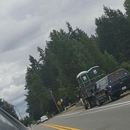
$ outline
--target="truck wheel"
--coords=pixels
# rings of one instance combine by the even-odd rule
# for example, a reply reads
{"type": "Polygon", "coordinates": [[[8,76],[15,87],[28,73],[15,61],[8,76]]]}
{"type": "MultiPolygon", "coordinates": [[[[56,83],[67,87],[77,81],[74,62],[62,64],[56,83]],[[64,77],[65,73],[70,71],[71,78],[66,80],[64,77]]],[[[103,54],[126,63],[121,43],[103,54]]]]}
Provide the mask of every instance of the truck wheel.
{"type": "Polygon", "coordinates": [[[89,109],[91,108],[91,105],[89,101],[87,101],[88,110],[89,109]]]}
{"type": "Polygon", "coordinates": [[[87,109],[91,108],[91,106],[88,100],[84,100],[84,108],[87,109]]]}
{"type": "Polygon", "coordinates": [[[96,102],[95,98],[91,98],[93,99],[89,100],[91,108],[96,106],[97,105],[96,102]]]}
{"type": "Polygon", "coordinates": [[[86,105],[84,105],[85,110],[89,109],[88,108],[88,106],[86,105]]]}
{"type": "Polygon", "coordinates": [[[100,103],[99,100],[96,99],[96,105],[99,106],[102,104],[100,103]]]}
{"type": "Polygon", "coordinates": [[[87,110],[89,108],[85,105],[84,104],[84,109],[87,110]]]}
{"type": "Polygon", "coordinates": [[[108,95],[109,102],[110,100],[112,103],[113,99],[113,96],[112,95],[108,95]]]}
{"type": "Polygon", "coordinates": [[[86,101],[87,100],[83,100],[83,105],[86,111],[87,108],[88,110],[88,107],[86,101]]]}

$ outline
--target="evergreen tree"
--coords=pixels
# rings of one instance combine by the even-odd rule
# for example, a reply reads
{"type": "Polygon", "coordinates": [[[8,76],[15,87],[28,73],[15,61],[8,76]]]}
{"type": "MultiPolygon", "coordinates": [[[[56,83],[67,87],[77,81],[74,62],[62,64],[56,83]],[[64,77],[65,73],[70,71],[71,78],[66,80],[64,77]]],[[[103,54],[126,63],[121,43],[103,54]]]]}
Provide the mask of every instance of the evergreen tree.
{"type": "Polygon", "coordinates": [[[0,99],[0,107],[11,115],[17,119],[18,119],[18,117],[15,110],[13,105],[2,99],[0,99]]]}
{"type": "Polygon", "coordinates": [[[37,119],[42,115],[48,113],[56,114],[58,112],[55,104],[53,100],[52,99],[52,95],[48,92],[52,91],[56,102],[61,99],[63,99],[63,105],[65,106],[76,101],[76,97],[74,94],[74,92],[78,84],[76,77],[81,71],[87,70],[93,66],[98,65],[100,66],[105,73],[107,73],[111,72],[117,68],[118,68],[117,63],[113,56],[109,55],[110,54],[106,52],[102,53],[99,48],[99,41],[97,37],[91,36],[93,37],[88,37],[86,33],[82,30],[78,28],[74,30],[69,23],[67,23],[68,31],[68,32],[63,31],[65,30],[60,29],[60,31],[53,30],[50,34],[50,41],[47,41],[45,50],[44,50],[39,47],[37,49],[39,53],[39,58],[37,61],[34,57],[30,56],[29,58],[30,62],[30,66],[27,68],[25,89],[29,90],[27,96],[26,94],[26,99],[28,106],[28,107],[27,111],[32,119],[37,119]]]}
{"type": "Polygon", "coordinates": [[[99,46],[102,52],[104,52],[105,49],[109,54],[112,54],[118,61],[119,59],[121,63],[122,61],[120,55],[124,54],[124,56],[128,59],[130,59],[129,57],[130,51],[130,45],[129,47],[130,39],[129,37],[130,33],[130,25],[127,20],[124,14],[119,10],[113,10],[104,6],[104,15],[103,15],[100,17],[95,19],[95,23],[97,27],[96,29],[96,33],[99,39],[99,46]]]}

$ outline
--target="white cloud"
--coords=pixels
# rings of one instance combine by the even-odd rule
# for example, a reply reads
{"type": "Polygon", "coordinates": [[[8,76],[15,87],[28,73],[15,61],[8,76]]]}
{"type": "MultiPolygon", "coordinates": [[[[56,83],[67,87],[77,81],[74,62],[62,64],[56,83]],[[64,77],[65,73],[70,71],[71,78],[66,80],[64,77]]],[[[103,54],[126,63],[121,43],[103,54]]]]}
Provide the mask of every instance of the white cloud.
{"type": "Polygon", "coordinates": [[[31,16],[27,15],[26,18],[26,20],[20,21],[19,22],[13,19],[9,19],[2,21],[1,20],[0,28],[1,32],[0,30],[0,37],[2,46],[1,47],[0,51],[3,52],[11,50],[16,49],[22,46],[26,46],[29,39],[30,40],[35,39],[36,36],[37,38],[40,34],[41,23],[42,21],[40,17],[35,17],[35,18],[34,20],[31,16]]]}
{"type": "Polygon", "coordinates": [[[81,0],[83,1],[67,0],[62,1],[60,0],[55,1],[53,0],[24,0],[20,1],[16,0],[1,0],[0,9],[0,69],[0,97],[1,97],[10,102],[14,105],[20,109],[20,111],[24,113],[26,109],[26,104],[24,100],[26,91],[24,90],[26,69],[29,64],[29,54],[37,58],[38,58],[37,49],[36,51],[38,45],[42,48],[45,48],[45,41],[49,39],[49,34],[53,29],[58,30],[61,28],[66,30],[66,22],[68,21],[74,28],[78,27],[82,29],[89,35],[94,34],[95,32],[95,23],[94,25],[95,18],[97,18],[103,14],[103,5],[116,9],[119,9],[124,12],[123,4],[124,0],[113,1],[113,0],[106,1],[102,0],[81,0]]]}
{"type": "Polygon", "coordinates": [[[22,85],[20,86],[10,85],[10,87],[6,88],[4,88],[1,92],[1,96],[4,97],[5,100],[15,105],[19,103],[19,101],[22,102],[20,101],[24,101],[22,100],[26,98],[22,96],[27,93],[25,92],[27,91],[25,91],[23,86],[22,85]]]}

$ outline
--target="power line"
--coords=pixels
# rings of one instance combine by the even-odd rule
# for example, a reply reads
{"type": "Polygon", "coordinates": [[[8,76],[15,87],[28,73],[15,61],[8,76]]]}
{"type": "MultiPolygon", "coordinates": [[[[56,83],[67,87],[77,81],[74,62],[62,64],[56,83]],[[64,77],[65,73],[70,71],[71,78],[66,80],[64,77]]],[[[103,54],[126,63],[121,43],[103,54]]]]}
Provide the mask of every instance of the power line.
{"type": "Polygon", "coordinates": [[[21,114],[17,108],[17,110],[19,115],[22,120],[24,119],[22,117],[21,114]]]}
{"type": "Polygon", "coordinates": [[[57,108],[57,109],[59,112],[60,114],[60,110],[55,100],[51,90],[49,89],[50,94],[57,108]]]}
{"type": "Polygon", "coordinates": [[[37,95],[39,96],[36,96],[32,99],[29,100],[31,101],[41,96],[41,95],[46,93],[48,91],[44,92],[40,94],[37,95]]]}

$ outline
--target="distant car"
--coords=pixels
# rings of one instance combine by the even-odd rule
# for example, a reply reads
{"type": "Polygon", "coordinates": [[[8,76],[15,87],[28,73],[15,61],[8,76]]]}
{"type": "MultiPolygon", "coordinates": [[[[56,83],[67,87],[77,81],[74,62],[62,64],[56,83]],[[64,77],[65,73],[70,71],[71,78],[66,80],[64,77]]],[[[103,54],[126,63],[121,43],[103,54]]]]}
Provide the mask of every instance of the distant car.
{"type": "Polygon", "coordinates": [[[26,127],[20,122],[16,119],[1,108],[0,109],[0,130],[28,130],[27,127],[26,127]]]}
{"type": "Polygon", "coordinates": [[[45,114],[43,117],[42,115],[41,119],[40,117],[41,123],[49,119],[48,118],[45,114]]]}

